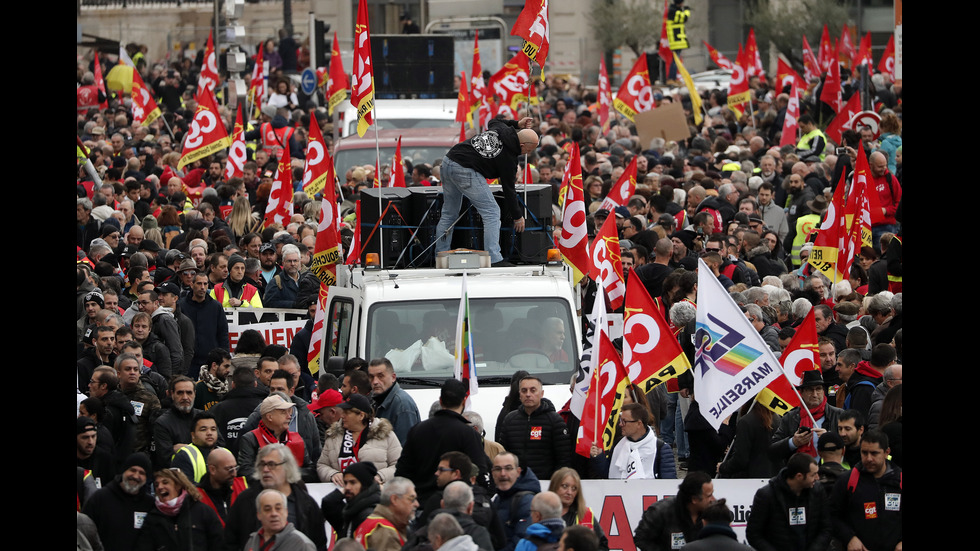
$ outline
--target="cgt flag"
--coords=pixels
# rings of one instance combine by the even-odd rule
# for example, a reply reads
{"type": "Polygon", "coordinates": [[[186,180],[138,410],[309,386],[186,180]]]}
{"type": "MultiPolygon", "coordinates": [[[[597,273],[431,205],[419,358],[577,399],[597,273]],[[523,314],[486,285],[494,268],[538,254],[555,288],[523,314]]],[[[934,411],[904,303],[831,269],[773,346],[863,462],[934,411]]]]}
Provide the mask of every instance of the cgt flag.
{"type": "Polygon", "coordinates": [[[638,58],[629,74],[621,86],[613,103],[614,108],[631,121],[635,123],[635,115],[640,112],[644,112],[654,108],[654,98],[649,74],[647,58],[646,54],[641,54],[638,58]]]}
{"type": "Polygon", "coordinates": [[[637,156],[634,156],[632,160],[615,185],[600,205],[599,209],[605,209],[612,213],[617,206],[626,206],[630,198],[634,195],[636,187],[637,171],[637,156]]]}
{"type": "Polygon", "coordinates": [[[217,67],[212,33],[209,33],[207,41],[203,65],[200,72],[197,88],[197,101],[200,101],[199,97],[206,92],[213,93],[218,83],[219,77],[217,67]]]}
{"type": "Polygon", "coordinates": [[[548,0],[526,0],[525,5],[512,28],[510,34],[524,39],[522,50],[528,59],[532,59],[543,69],[548,53],[550,44],[550,29],[548,9],[548,0]]]}
{"type": "Polygon", "coordinates": [[[598,121],[600,125],[602,133],[605,134],[610,129],[610,109],[612,101],[611,94],[611,87],[603,55],[600,59],[600,69],[598,79],[598,121]]]}
{"type": "Polygon", "coordinates": [[[601,332],[597,334],[597,347],[595,351],[597,358],[596,367],[591,374],[588,392],[582,412],[581,420],[576,438],[576,453],[585,457],[591,457],[591,448],[594,444],[601,450],[607,451],[611,449],[626,387],[630,382],[617,352],[605,332],[601,332]]]}
{"type": "Polygon", "coordinates": [[[822,72],[818,59],[814,53],[812,48],[808,42],[806,35],[803,35],[802,42],[802,53],[804,64],[804,77],[808,83],[821,76],[822,72]]]}
{"type": "Polygon", "coordinates": [[[231,137],[232,141],[226,162],[225,175],[226,180],[234,177],[240,179],[243,175],[243,171],[244,165],[247,159],[247,148],[244,138],[242,103],[239,103],[237,107],[237,116],[231,137]]]}
{"type": "Polygon", "coordinates": [[[391,172],[388,187],[399,187],[403,188],[407,187],[405,179],[405,168],[401,150],[401,136],[399,136],[391,166],[391,172]]]}
{"type": "Polygon", "coordinates": [[[347,98],[348,80],[343,65],[343,61],[340,54],[338,38],[336,31],[333,40],[329,70],[329,80],[326,93],[328,100],[328,115],[332,117],[336,107],[347,98]]]}
{"type": "Polygon", "coordinates": [[[562,230],[558,246],[564,261],[573,271],[573,285],[577,284],[589,271],[589,262],[587,216],[584,198],[579,150],[577,142],[573,142],[571,154],[565,168],[562,185],[564,200],[562,207],[562,230]]]}
{"type": "Polygon", "coordinates": [[[609,215],[593,241],[592,246],[589,277],[602,287],[605,295],[609,298],[611,308],[616,311],[623,303],[626,291],[626,287],[623,274],[621,256],[621,251],[615,216],[609,215]]]}
{"type": "MultiPolygon", "coordinates": [[[[329,290],[328,286],[321,284],[319,288],[317,305],[314,317],[314,323],[309,347],[307,356],[308,366],[311,374],[316,375],[320,367],[322,355],[323,329],[325,321],[325,312],[329,290]]],[[[337,349],[331,342],[331,351],[337,349]]]]}
{"type": "Polygon", "coordinates": [[[486,97],[488,93],[482,72],[482,66],[479,53],[478,34],[477,30],[474,40],[474,52],[471,71],[470,106],[471,116],[475,111],[478,126],[477,128],[481,130],[485,129],[490,118],[490,107],[486,97]]]}
{"type": "Polygon", "coordinates": [[[584,406],[586,401],[592,376],[595,371],[594,359],[598,343],[598,333],[607,331],[606,300],[602,288],[598,287],[596,293],[591,314],[586,319],[583,329],[584,337],[583,350],[575,380],[572,387],[572,393],[569,403],[570,412],[578,419],[582,419],[584,406]]]}
{"type": "Polygon", "coordinates": [[[521,54],[517,54],[496,73],[489,79],[489,87],[508,109],[511,116],[517,118],[517,111],[520,105],[528,100],[527,93],[530,71],[529,61],[528,57],[521,54]]]}
{"type": "Polygon", "coordinates": [[[478,392],[478,380],[472,334],[467,285],[467,277],[464,271],[462,278],[460,303],[457,318],[455,345],[454,378],[467,384],[467,391],[465,403],[465,409],[471,409],[472,403],[471,396],[475,396],[478,392]]]}
{"type": "Polygon", "coordinates": [[[323,188],[323,195],[321,201],[321,213],[316,236],[315,248],[310,269],[323,285],[330,286],[336,284],[337,264],[342,262],[343,257],[338,226],[338,208],[335,190],[335,183],[331,180],[329,184],[323,188]]]}
{"type": "Polygon", "coordinates": [[[292,200],[293,194],[292,173],[289,147],[283,149],[283,157],[279,160],[277,170],[268,201],[264,219],[264,228],[277,224],[285,226],[293,213],[293,205],[292,200]]]}
{"type": "Polygon", "coordinates": [[[697,329],[695,337],[694,391],[702,408],[702,414],[717,431],[723,422],[740,407],[783,373],[779,363],[756,329],[751,324],[703,260],[699,259],[697,298],[697,329]]]}
{"type": "Polygon", "coordinates": [[[885,49],[882,57],[879,63],[878,68],[880,73],[888,75],[893,81],[895,78],[895,52],[894,35],[891,35],[885,49]]]}
{"type": "Polygon", "coordinates": [[[800,87],[794,83],[792,87],[784,118],[784,123],[781,134],[780,143],[780,147],[796,144],[799,131],[798,119],[800,115],[800,87]]]}
{"type": "MultiPolygon", "coordinates": [[[[327,187],[333,188],[335,183],[335,169],[324,138],[314,115],[311,110],[310,122],[309,142],[307,147],[303,180],[303,190],[310,198],[324,190],[327,187]]],[[[325,192],[324,194],[334,198],[334,192],[325,192]]]]}
{"type": "Polygon", "coordinates": [[[786,414],[790,409],[801,406],[800,401],[794,388],[801,383],[805,371],[818,369],[821,364],[819,355],[817,335],[814,314],[815,310],[811,308],[804,320],[798,327],[794,336],[784,350],[780,358],[784,376],[779,377],[760,392],[757,397],[759,404],[781,415],[786,414]]]}
{"type": "Polygon", "coordinates": [[[134,68],[132,71],[132,87],[131,91],[133,118],[134,122],[146,126],[152,124],[161,114],[160,110],[141,77],[138,71],[134,68]]]}
{"type": "Polygon", "coordinates": [[[630,381],[638,385],[646,394],[657,386],[689,370],[690,364],[678,341],[674,336],[668,323],[635,273],[631,273],[627,280],[626,306],[624,311],[623,344],[623,363],[627,370],[630,381]]]}
{"type": "Polygon", "coordinates": [[[733,63],[726,57],[708,43],[706,41],[702,41],[709,53],[711,59],[719,68],[730,71],[734,70],[733,63]]]}
{"type": "Polygon", "coordinates": [[[178,170],[187,165],[223,149],[230,147],[231,139],[228,135],[224,123],[220,118],[213,93],[206,93],[199,96],[200,102],[196,110],[183,144],[183,154],[177,165],[178,170]]]}
{"type": "Polygon", "coordinates": [[[261,111],[262,101],[265,94],[264,51],[264,47],[260,45],[256,54],[248,95],[248,99],[253,105],[253,109],[256,119],[261,111]]]}
{"type": "Polygon", "coordinates": [[[359,0],[355,30],[354,57],[354,66],[352,78],[352,95],[351,102],[357,109],[357,132],[359,137],[363,137],[368,128],[374,123],[374,99],[373,66],[367,4],[365,0],[359,0]]]}

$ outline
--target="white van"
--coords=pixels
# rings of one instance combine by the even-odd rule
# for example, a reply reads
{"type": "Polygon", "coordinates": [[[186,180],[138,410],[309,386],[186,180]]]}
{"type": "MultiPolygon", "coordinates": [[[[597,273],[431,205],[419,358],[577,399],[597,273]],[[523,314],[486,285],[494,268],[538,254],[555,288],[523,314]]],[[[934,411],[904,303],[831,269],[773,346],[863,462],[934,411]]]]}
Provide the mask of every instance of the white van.
{"type": "MultiPolygon", "coordinates": [[[[394,130],[454,127],[458,130],[458,125],[455,121],[456,116],[457,98],[449,99],[375,99],[374,119],[380,130],[394,129],[394,130]]],[[[357,134],[357,110],[348,100],[344,100],[338,107],[340,114],[340,138],[357,134]]]]}
{"type": "MultiPolygon", "coordinates": [[[[400,386],[413,397],[423,420],[439,395],[439,387],[445,379],[453,377],[455,330],[461,292],[462,270],[453,269],[374,270],[339,266],[338,285],[330,287],[323,342],[329,346],[326,356],[373,358],[386,357],[393,363],[400,386]]],[[[467,282],[479,391],[472,399],[473,409],[483,417],[488,439],[494,439],[494,427],[502,404],[509,391],[511,376],[520,369],[539,377],[545,385],[544,395],[560,409],[570,397],[570,381],[581,355],[581,332],[578,299],[571,286],[567,266],[526,265],[507,268],[467,268],[467,282]],[[564,326],[564,340],[548,332],[547,327],[564,326]]]]}

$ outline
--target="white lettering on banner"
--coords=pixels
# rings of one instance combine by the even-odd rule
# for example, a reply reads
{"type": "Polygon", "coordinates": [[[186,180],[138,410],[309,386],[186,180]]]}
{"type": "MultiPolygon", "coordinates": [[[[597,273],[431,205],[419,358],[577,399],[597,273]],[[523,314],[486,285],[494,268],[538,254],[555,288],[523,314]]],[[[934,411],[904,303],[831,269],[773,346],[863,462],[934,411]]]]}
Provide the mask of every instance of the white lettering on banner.
{"type": "Polygon", "coordinates": [[[648,110],[652,108],[654,101],[652,89],[647,83],[647,79],[638,74],[632,76],[628,82],[627,89],[636,100],[635,104],[640,112],[648,110]]]}
{"type": "MultiPolygon", "coordinates": [[[[639,479],[635,480],[582,480],[581,487],[586,504],[593,510],[608,538],[610,551],[637,551],[633,539],[633,534],[642,517],[643,512],[656,501],[675,496],[681,480],[639,479]]],[[[725,497],[734,514],[732,526],[740,542],[745,542],[745,529],[755,492],[769,482],[761,479],[713,479],[715,498],[725,497]]],[[[338,487],[330,483],[307,484],[307,490],[317,502],[338,487]]],[[[542,491],[547,490],[550,483],[542,480],[542,491]]]]}
{"type": "Polygon", "coordinates": [[[245,329],[254,329],[261,333],[267,344],[277,344],[289,348],[295,334],[304,327],[308,319],[308,314],[305,310],[291,309],[280,309],[226,308],[225,313],[228,320],[230,347],[233,351],[241,334],[245,329]]]}
{"type": "Polygon", "coordinates": [[[624,339],[623,356],[623,362],[628,371],[630,380],[634,381],[639,376],[642,366],[639,361],[633,362],[632,354],[645,354],[650,352],[658,345],[660,338],[660,329],[655,320],[647,314],[641,313],[633,313],[625,322],[624,333],[630,335],[632,339],[624,339]],[[646,340],[640,340],[644,332],[646,336],[646,340]],[[634,343],[633,347],[629,346],[629,342],[634,343]]]}

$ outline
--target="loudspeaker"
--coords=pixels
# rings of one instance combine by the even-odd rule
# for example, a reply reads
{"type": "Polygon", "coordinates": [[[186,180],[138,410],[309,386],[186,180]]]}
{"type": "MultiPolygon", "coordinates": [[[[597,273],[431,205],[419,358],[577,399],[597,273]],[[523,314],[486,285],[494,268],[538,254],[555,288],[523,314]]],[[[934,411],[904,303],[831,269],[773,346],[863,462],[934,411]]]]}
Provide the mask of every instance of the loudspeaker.
{"type": "Polygon", "coordinates": [[[404,248],[408,246],[411,233],[409,220],[411,211],[409,198],[411,194],[407,188],[366,188],[361,191],[361,259],[362,263],[367,252],[380,253],[383,242],[382,268],[394,267],[404,248]],[[380,214],[384,214],[381,223],[386,228],[376,227],[380,214]],[[379,212],[379,194],[381,199],[379,212]]]}

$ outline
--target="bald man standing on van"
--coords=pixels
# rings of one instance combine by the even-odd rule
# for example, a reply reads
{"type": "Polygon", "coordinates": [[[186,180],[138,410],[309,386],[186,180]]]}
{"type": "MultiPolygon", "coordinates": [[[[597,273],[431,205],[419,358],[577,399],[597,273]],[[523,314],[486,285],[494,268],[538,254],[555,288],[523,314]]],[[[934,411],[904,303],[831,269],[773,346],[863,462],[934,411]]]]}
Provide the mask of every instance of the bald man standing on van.
{"type": "Polygon", "coordinates": [[[499,240],[501,221],[501,213],[487,183],[487,179],[498,179],[503,189],[507,220],[513,220],[515,231],[522,232],[525,225],[523,209],[518,204],[515,186],[519,156],[533,152],[538,147],[538,136],[531,128],[534,119],[527,117],[519,121],[496,118],[490,121],[487,130],[453,147],[445,156],[441,169],[444,199],[442,214],[437,230],[436,252],[442,252],[450,249],[454,223],[459,215],[463,196],[467,197],[479,213],[484,223],[484,246],[489,254],[492,266],[513,266],[501,256],[499,240]]]}

